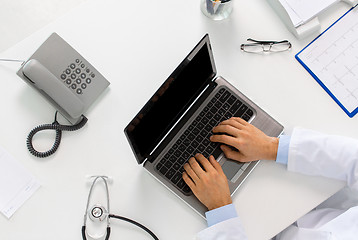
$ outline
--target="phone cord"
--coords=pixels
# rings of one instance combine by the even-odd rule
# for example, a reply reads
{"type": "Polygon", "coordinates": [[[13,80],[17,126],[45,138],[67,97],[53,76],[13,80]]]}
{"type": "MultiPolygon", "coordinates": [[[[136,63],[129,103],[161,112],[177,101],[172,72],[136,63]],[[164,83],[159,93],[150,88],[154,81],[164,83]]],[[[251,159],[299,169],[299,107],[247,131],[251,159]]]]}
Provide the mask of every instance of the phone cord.
{"type": "Polygon", "coordinates": [[[49,156],[56,152],[60,144],[62,135],[62,131],[75,131],[80,129],[87,123],[88,119],[84,116],[82,114],[82,120],[78,123],[75,125],[62,125],[58,123],[57,118],[57,113],[56,111],[54,123],[50,124],[43,124],[36,127],[28,134],[27,141],[26,140],[27,147],[30,153],[35,156],[40,158],[44,158],[49,156]],[[43,130],[55,130],[56,134],[55,141],[51,149],[45,152],[40,152],[35,149],[32,142],[33,138],[35,134],[43,130]]]}

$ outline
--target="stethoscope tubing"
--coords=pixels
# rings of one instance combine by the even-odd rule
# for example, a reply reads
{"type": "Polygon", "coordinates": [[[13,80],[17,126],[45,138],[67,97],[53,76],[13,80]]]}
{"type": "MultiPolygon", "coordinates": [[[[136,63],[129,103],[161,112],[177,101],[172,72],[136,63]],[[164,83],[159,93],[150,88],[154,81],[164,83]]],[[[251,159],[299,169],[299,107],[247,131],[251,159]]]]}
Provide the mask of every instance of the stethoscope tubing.
{"type": "Polygon", "coordinates": [[[159,238],[149,229],[143,225],[131,219],[124,217],[112,214],[110,214],[110,208],[109,195],[108,184],[106,178],[108,177],[104,176],[96,176],[90,188],[86,206],[86,210],[84,216],[84,223],[81,230],[83,240],[87,240],[86,231],[87,213],[88,215],[89,204],[94,186],[97,181],[97,180],[102,179],[105,185],[107,198],[107,211],[108,209],[107,223],[106,233],[105,240],[109,240],[110,235],[111,231],[110,224],[110,218],[114,218],[128,222],[142,229],[148,233],[155,240],[159,240],[159,238]]]}

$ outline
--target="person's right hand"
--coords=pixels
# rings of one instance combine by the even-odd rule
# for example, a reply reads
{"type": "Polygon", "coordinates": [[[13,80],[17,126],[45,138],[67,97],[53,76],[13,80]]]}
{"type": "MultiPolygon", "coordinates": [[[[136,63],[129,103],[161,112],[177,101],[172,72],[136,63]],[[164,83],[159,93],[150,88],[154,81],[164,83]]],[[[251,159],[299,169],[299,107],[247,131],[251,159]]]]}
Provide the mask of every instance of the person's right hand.
{"type": "Polygon", "coordinates": [[[260,130],[254,126],[248,123],[244,120],[240,118],[233,117],[220,123],[219,125],[213,128],[213,134],[210,139],[213,142],[217,142],[222,143],[227,145],[221,145],[221,148],[227,158],[238,161],[242,162],[246,162],[264,159],[269,160],[276,160],[277,151],[279,142],[278,138],[268,136],[260,130]],[[236,148],[234,149],[230,148],[229,146],[236,148]]]}

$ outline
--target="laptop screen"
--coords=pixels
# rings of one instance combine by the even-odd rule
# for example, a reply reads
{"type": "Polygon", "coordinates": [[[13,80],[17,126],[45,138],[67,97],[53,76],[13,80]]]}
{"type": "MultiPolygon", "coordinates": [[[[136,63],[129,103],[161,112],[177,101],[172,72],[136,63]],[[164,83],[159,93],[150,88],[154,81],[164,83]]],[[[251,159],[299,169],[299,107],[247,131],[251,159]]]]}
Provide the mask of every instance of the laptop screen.
{"type": "Polygon", "coordinates": [[[170,76],[162,85],[151,98],[126,128],[125,131],[129,141],[139,163],[143,162],[178,120],[185,111],[205,88],[215,75],[215,67],[213,63],[212,55],[208,36],[206,35],[170,76]]]}

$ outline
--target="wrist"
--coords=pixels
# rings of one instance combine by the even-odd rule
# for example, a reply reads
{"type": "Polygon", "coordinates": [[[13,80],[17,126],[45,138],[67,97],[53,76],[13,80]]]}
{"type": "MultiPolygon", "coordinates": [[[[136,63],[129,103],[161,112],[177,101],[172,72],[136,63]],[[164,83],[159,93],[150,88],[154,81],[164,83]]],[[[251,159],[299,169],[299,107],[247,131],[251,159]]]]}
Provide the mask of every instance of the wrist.
{"type": "Polygon", "coordinates": [[[275,161],[277,156],[277,154],[279,143],[279,139],[275,137],[269,137],[269,140],[267,146],[267,151],[265,159],[267,160],[271,160],[275,161]]]}
{"type": "Polygon", "coordinates": [[[227,205],[232,204],[232,200],[231,197],[228,199],[224,200],[220,202],[214,203],[213,205],[209,206],[208,205],[208,210],[210,211],[216,209],[227,205]]]}

